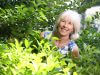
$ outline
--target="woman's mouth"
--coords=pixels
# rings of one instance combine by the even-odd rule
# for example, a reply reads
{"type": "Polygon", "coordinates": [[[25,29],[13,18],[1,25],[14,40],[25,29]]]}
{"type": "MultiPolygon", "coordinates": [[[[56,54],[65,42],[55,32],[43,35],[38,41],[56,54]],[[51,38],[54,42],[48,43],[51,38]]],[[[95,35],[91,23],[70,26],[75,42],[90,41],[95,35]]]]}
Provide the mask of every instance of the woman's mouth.
{"type": "Polygon", "coordinates": [[[67,31],[69,30],[65,28],[61,28],[61,30],[67,31]]]}

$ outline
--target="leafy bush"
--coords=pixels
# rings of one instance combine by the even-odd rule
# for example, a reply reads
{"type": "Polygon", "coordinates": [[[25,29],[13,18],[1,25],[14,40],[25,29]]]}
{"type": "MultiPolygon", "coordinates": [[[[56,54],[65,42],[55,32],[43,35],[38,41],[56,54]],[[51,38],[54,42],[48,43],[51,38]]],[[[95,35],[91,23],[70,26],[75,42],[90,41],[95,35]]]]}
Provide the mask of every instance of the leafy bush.
{"type": "MultiPolygon", "coordinates": [[[[43,40],[39,42],[38,41],[39,47],[39,49],[36,45],[32,44],[33,48],[30,47],[31,43],[31,42],[26,39],[20,42],[17,42],[19,41],[15,39],[15,43],[10,43],[7,45],[6,46],[4,50],[1,45],[0,47],[2,48],[0,54],[1,58],[0,56],[0,74],[5,75],[9,74],[10,75],[56,75],[54,74],[59,75],[64,75],[69,73],[67,72],[70,72],[72,68],[76,67],[76,64],[72,62],[71,58],[68,63],[64,62],[66,61],[66,58],[63,58],[62,60],[62,55],[58,52],[56,47],[50,46],[52,45],[48,42],[44,42],[44,40],[43,40]],[[36,53],[31,53],[34,48],[36,48],[40,50],[40,52],[36,53]]],[[[74,73],[76,73],[75,71],[74,73]]]]}
{"type": "Polygon", "coordinates": [[[86,24],[86,28],[82,30],[81,34],[80,35],[80,39],[75,42],[77,42],[80,49],[80,60],[74,62],[77,63],[77,68],[78,70],[77,71],[79,75],[99,75],[100,73],[100,69],[99,71],[100,65],[100,60],[99,62],[100,54],[100,50],[99,52],[100,48],[100,42],[99,44],[100,40],[100,34],[97,29],[93,26],[93,20],[97,19],[98,18],[93,19],[89,18],[85,20],[84,23],[86,24]]]}
{"type": "MultiPolygon", "coordinates": [[[[37,0],[26,0],[28,1],[22,0],[2,0],[0,3],[1,3],[0,12],[0,35],[1,37],[4,36],[8,38],[11,37],[15,37],[20,39],[24,37],[27,37],[28,33],[29,35],[30,33],[33,29],[38,30],[36,29],[41,30],[45,30],[47,28],[51,30],[52,30],[52,28],[55,23],[55,19],[58,15],[59,14],[66,9],[75,9],[79,11],[81,10],[78,10],[80,7],[83,1],[82,0],[76,1],[71,1],[57,0],[53,1],[55,0],[43,0],[45,1],[37,0]],[[3,7],[2,4],[5,4],[3,7]]],[[[83,5],[84,7],[84,4],[83,5]]]]}
{"type": "Polygon", "coordinates": [[[64,57],[57,51],[58,49],[54,46],[53,46],[51,42],[47,40],[41,40],[40,35],[40,31],[45,30],[45,28],[52,30],[52,25],[54,25],[55,19],[58,15],[61,12],[66,9],[76,9],[80,12],[84,12],[84,10],[97,2],[99,0],[96,0],[94,3],[93,1],[88,4],[89,3],[85,4],[85,0],[73,1],[69,1],[69,4],[64,1],[66,0],[43,0],[45,1],[39,0],[26,0],[28,1],[20,0],[1,0],[0,2],[1,6],[0,11],[0,75],[70,75],[68,74],[75,75],[100,75],[100,69],[99,71],[100,65],[100,59],[99,61],[100,55],[100,35],[95,28],[91,27],[91,19],[90,19],[87,21],[83,21],[84,25],[85,23],[87,27],[81,31],[80,35],[80,39],[79,39],[76,41],[80,49],[80,59],[72,59],[70,53],[65,57],[64,57]],[[38,29],[39,31],[36,30],[38,29]],[[13,39],[16,38],[18,39],[13,39]],[[12,6],[13,4],[13,8],[12,6]]]}
{"type": "MultiPolygon", "coordinates": [[[[76,74],[83,75],[99,75],[100,73],[99,69],[100,67],[100,63],[99,59],[100,57],[100,53],[99,49],[100,49],[98,44],[99,39],[95,41],[93,45],[92,44],[93,41],[89,41],[90,39],[88,37],[91,32],[89,29],[86,29],[85,31],[84,29],[79,40],[75,42],[79,43],[78,44],[80,49],[80,59],[71,59],[70,53],[67,57],[63,57],[57,50],[58,50],[54,45],[53,47],[52,43],[45,39],[41,40],[40,41],[39,31],[33,31],[27,38],[22,41],[19,42],[19,41],[15,39],[15,41],[9,42],[8,40],[8,44],[3,44],[5,43],[1,41],[0,46],[0,70],[0,74],[5,75],[7,74],[12,75],[33,75],[63,75],[71,73],[74,75],[76,74]],[[83,32],[85,32],[90,32],[87,34],[83,32]]],[[[91,40],[94,40],[94,38],[92,38],[96,36],[92,36],[91,40]]],[[[93,31],[92,32],[92,33],[95,32],[95,34],[100,34],[93,31]]],[[[97,38],[100,36],[97,36],[95,37],[97,38]]]]}

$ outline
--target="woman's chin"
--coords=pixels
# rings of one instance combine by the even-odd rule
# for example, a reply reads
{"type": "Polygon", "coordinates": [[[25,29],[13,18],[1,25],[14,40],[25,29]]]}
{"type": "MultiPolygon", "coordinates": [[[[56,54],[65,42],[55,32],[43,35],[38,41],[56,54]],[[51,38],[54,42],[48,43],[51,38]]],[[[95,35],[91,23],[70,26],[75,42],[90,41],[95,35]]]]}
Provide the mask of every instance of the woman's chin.
{"type": "Polygon", "coordinates": [[[68,33],[62,32],[64,33],[60,33],[61,36],[68,36],[68,33]]]}

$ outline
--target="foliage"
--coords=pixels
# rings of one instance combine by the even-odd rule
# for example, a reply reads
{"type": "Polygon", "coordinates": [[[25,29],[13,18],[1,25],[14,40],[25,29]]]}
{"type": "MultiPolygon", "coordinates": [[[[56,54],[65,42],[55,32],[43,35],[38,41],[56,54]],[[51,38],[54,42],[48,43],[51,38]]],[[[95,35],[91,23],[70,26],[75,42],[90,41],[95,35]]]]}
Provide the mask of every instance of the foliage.
{"type": "MultiPolygon", "coordinates": [[[[58,52],[56,47],[54,46],[53,46],[52,42],[48,42],[50,41],[46,39],[44,39],[40,41],[39,31],[33,31],[27,38],[22,41],[18,41],[16,38],[15,41],[8,41],[8,44],[3,44],[5,43],[1,41],[0,44],[0,70],[0,74],[5,75],[7,74],[12,75],[66,75],[70,73],[72,73],[74,75],[99,75],[100,73],[99,69],[100,67],[100,63],[99,59],[100,57],[99,44],[98,46],[100,39],[96,40],[92,37],[96,37],[94,36],[91,36],[91,39],[87,37],[89,37],[90,33],[100,34],[95,31],[92,31],[92,32],[88,29],[82,31],[80,39],[77,41],[75,42],[77,42],[80,49],[80,58],[78,59],[71,59],[71,58],[70,54],[65,57],[58,52]],[[87,35],[86,32],[89,32],[87,35]],[[95,41],[90,41],[93,40],[95,41]],[[85,31],[85,35],[84,33],[85,31]]],[[[97,37],[95,38],[99,38],[99,36],[96,36],[97,37]]]]}
{"type": "Polygon", "coordinates": [[[26,39],[20,42],[19,41],[15,39],[15,43],[10,43],[7,45],[6,46],[4,50],[1,45],[0,48],[1,46],[0,57],[1,55],[0,60],[0,70],[1,68],[0,73],[2,75],[8,75],[6,74],[13,75],[53,75],[51,74],[58,75],[67,75],[73,67],[76,67],[76,64],[72,62],[71,58],[70,61],[69,60],[68,64],[64,61],[66,61],[66,58],[63,58],[62,60],[62,55],[58,52],[56,47],[54,46],[53,48],[49,42],[44,42],[44,40],[43,40],[39,42],[38,41],[39,47],[38,49],[37,47],[37,46],[33,44],[33,48],[30,47],[31,43],[32,42],[26,39]],[[34,48],[35,48],[39,50],[41,51],[37,53],[31,53],[34,48]]]}
{"type": "Polygon", "coordinates": [[[80,60],[74,62],[78,64],[77,68],[78,70],[77,71],[79,75],[99,75],[100,73],[100,69],[99,71],[100,65],[100,60],[99,62],[100,54],[100,50],[99,52],[100,48],[100,42],[99,44],[100,40],[100,34],[96,28],[95,29],[95,24],[93,24],[93,21],[99,17],[94,17],[93,19],[89,18],[84,21],[85,25],[86,23],[86,28],[82,30],[82,31],[80,35],[80,39],[76,41],[80,49],[80,60]]]}
{"type": "Polygon", "coordinates": [[[87,0],[0,0],[0,75],[70,75],[68,74],[75,75],[100,75],[100,50],[100,33],[98,32],[97,32],[96,28],[91,25],[93,25],[92,22],[96,19],[94,16],[94,20],[92,17],[81,22],[86,25],[86,28],[82,30],[80,34],[80,38],[76,41],[80,49],[80,58],[78,59],[72,59],[70,54],[64,57],[56,50],[58,50],[49,40],[45,39],[41,40],[40,36],[40,32],[43,30],[47,29],[52,30],[52,26],[55,24],[55,20],[59,13],[67,9],[73,9],[77,10],[82,13],[88,8],[93,5],[94,5],[99,1],[97,0],[91,0],[93,1],[87,0]],[[87,1],[91,1],[87,3],[86,4],[87,1]],[[38,29],[39,31],[36,30],[38,29]]]}
{"type": "Polygon", "coordinates": [[[3,8],[0,8],[0,34],[1,34],[0,36],[13,37],[19,38],[19,39],[30,33],[32,30],[33,29],[39,29],[44,28],[49,25],[53,25],[50,23],[54,23],[55,16],[54,18],[54,15],[59,11],[56,11],[58,7],[62,7],[58,5],[62,4],[63,2],[62,0],[62,3],[58,2],[61,0],[57,1],[50,0],[46,1],[48,0],[43,1],[39,0],[33,1],[33,0],[28,3],[30,4],[26,4],[22,2],[21,4],[16,4],[16,2],[13,8],[11,4],[9,6],[9,2],[8,1],[8,5],[3,8]],[[50,8],[47,7],[50,6],[50,8]]]}
{"type": "MultiPolygon", "coordinates": [[[[84,0],[75,0],[77,1],[73,0],[69,1],[70,0],[42,0],[44,1],[40,0],[1,0],[0,15],[0,35],[1,37],[5,37],[9,38],[10,37],[15,37],[19,39],[24,38],[22,37],[27,37],[33,29],[36,30],[43,30],[48,29],[52,30],[53,25],[55,24],[55,20],[58,15],[59,14],[63,11],[67,9],[74,9],[79,11],[78,9],[82,7],[80,7],[83,1],[84,3],[84,0]]],[[[85,6],[87,5],[82,5],[85,6]]]]}
{"type": "Polygon", "coordinates": [[[95,6],[99,5],[100,1],[98,0],[83,0],[81,4],[81,7],[78,9],[80,13],[82,13],[87,9],[93,6],[95,6]]]}

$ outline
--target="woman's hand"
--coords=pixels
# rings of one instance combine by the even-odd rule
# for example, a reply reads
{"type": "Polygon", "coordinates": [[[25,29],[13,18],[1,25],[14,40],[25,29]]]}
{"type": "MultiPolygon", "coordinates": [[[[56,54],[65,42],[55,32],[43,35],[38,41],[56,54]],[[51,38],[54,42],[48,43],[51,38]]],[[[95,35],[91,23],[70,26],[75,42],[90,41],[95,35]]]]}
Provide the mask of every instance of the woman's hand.
{"type": "Polygon", "coordinates": [[[44,38],[44,32],[41,32],[40,34],[40,38],[44,38]]]}
{"type": "Polygon", "coordinates": [[[72,57],[75,58],[79,58],[79,53],[77,45],[73,50],[72,53],[72,57]]]}

